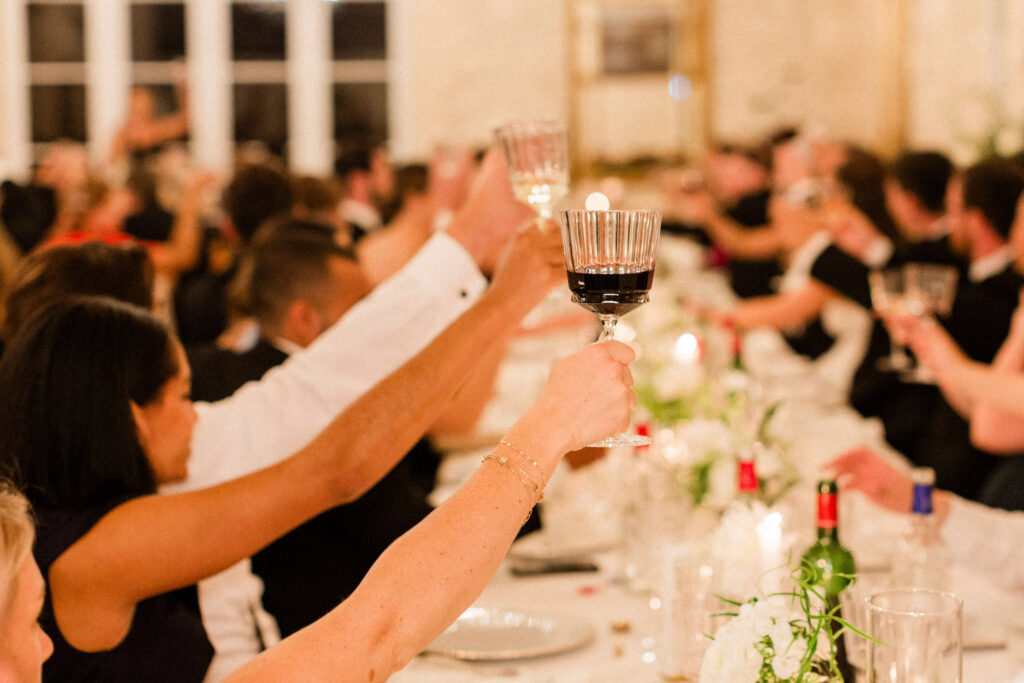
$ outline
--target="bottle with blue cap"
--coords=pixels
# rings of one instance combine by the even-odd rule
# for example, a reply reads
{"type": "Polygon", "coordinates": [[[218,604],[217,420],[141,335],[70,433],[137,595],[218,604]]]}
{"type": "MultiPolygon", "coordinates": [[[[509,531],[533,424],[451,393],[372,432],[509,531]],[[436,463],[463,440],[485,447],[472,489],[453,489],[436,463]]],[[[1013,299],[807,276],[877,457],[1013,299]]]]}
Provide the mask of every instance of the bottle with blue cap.
{"type": "Polygon", "coordinates": [[[892,562],[892,587],[940,590],[949,590],[948,571],[952,558],[949,549],[941,535],[932,509],[932,494],[936,473],[930,468],[914,468],[911,474],[913,485],[913,497],[910,526],[898,544],[892,562]]]}

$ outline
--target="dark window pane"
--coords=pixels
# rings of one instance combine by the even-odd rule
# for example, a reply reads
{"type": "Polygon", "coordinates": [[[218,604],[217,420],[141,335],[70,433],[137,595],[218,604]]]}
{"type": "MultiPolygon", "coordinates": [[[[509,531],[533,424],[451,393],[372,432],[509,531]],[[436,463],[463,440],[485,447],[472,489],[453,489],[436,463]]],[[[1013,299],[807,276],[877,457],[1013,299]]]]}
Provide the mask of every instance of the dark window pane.
{"type": "Polygon", "coordinates": [[[385,4],[381,2],[343,2],[332,5],[333,43],[333,59],[338,60],[361,59],[384,59],[386,55],[385,4]]]}
{"type": "Polygon", "coordinates": [[[383,83],[350,83],[334,85],[335,124],[335,136],[339,149],[343,150],[366,146],[376,146],[385,142],[388,136],[387,123],[387,86],[383,83]]]}
{"type": "Polygon", "coordinates": [[[29,54],[31,62],[84,62],[83,6],[79,4],[29,4],[28,9],[29,39],[29,54]]]}
{"type": "Polygon", "coordinates": [[[185,41],[184,6],[180,3],[172,4],[132,4],[131,9],[131,23],[132,61],[168,61],[183,58],[185,54],[185,41]]]}
{"type": "Polygon", "coordinates": [[[283,2],[259,2],[257,3],[236,3],[231,5],[233,60],[285,60],[285,15],[283,2]]]}
{"type": "Polygon", "coordinates": [[[240,142],[253,141],[260,141],[266,144],[274,154],[283,155],[287,138],[287,101],[286,86],[282,84],[235,84],[234,89],[235,121],[235,140],[240,142]]]}
{"type": "Polygon", "coordinates": [[[177,98],[177,90],[173,84],[134,83],[132,88],[139,87],[147,89],[151,94],[154,104],[154,114],[159,117],[176,113],[179,109],[179,104],[177,98]]]}
{"type": "Polygon", "coordinates": [[[50,142],[63,138],[79,141],[86,141],[85,87],[81,85],[33,85],[31,91],[32,140],[36,142],[50,142]]]}

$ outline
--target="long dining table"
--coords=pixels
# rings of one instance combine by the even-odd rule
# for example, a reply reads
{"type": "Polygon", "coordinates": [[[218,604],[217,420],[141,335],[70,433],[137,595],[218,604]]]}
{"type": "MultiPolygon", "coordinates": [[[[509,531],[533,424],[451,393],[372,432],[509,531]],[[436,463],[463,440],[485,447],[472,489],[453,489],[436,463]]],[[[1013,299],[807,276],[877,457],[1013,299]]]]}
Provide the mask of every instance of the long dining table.
{"type": "MultiPolygon", "coordinates": [[[[541,511],[543,530],[517,541],[505,562],[474,605],[478,610],[525,615],[573,624],[585,630],[566,651],[548,654],[537,648],[500,658],[472,659],[481,653],[424,652],[391,678],[397,683],[469,683],[518,681],[572,683],[616,683],[673,680],[666,660],[677,634],[671,633],[657,585],[669,543],[652,526],[691,516],[694,510],[630,490],[644,459],[658,456],[614,448],[605,458],[577,470],[563,463],[549,484],[541,511]],[[548,548],[557,556],[559,543],[570,547],[571,570],[520,576],[522,549],[548,548]],[[660,513],[637,520],[638,495],[644,508],[660,513]],[[648,582],[636,580],[637,562],[648,582]]],[[[814,539],[814,481],[827,461],[854,446],[866,445],[901,468],[909,464],[887,445],[879,421],[863,418],[845,403],[846,382],[859,358],[857,334],[866,334],[863,321],[850,311],[838,311],[838,330],[848,332],[849,339],[838,339],[833,355],[815,362],[794,354],[774,330],[757,330],[746,335],[743,360],[778,407],[772,424],[783,436],[802,477],[789,499],[793,548],[799,552],[814,539]]],[[[526,336],[512,346],[497,379],[495,396],[481,419],[476,439],[453,445],[440,473],[436,501],[443,500],[472,470],[509,424],[526,409],[540,390],[552,361],[587,342],[593,329],[552,326],[554,332],[526,336]]],[[[1024,683],[1024,596],[1005,593],[962,565],[951,568],[950,588],[964,600],[964,683],[1024,683]]],[[[656,284],[648,319],[637,316],[633,330],[640,337],[649,332],[647,326],[666,317],[681,298],[679,292],[722,306],[731,299],[723,273],[703,268],[690,244],[663,238],[656,284]]],[[[883,511],[858,493],[839,496],[843,543],[851,548],[861,567],[884,572],[906,517],[883,511]]],[[[568,309],[550,300],[538,319],[566,314],[568,309]]]]}

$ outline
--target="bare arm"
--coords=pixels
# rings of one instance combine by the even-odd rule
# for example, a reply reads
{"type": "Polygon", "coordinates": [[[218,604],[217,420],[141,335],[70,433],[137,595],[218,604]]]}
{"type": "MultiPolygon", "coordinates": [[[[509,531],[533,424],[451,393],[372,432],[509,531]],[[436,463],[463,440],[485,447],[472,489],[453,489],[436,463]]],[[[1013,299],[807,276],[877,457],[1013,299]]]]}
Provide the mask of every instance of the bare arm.
{"type": "Polygon", "coordinates": [[[933,372],[943,393],[953,406],[966,411],[970,418],[972,442],[980,448],[993,453],[1018,453],[1024,445],[1024,373],[1010,370],[1019,355],[1023,353],[1013,332],[999,353],[1000,366],[990,366],[971,360],[963,353],[944,329],[931,321],[918,321],[911,319],[898,323],[918,358],[933,372]],[[975,423],[984,404],[985,412],[982,423],[975,423]]]}
{"type": "Polygon", "coordinates": [[[519,234],[488,292],[426,348],[344,411],[312,442],[287,461],[234,481],[194,493],[142,497],[113,509],[54,563],[49,576],[57,619],[64,637],[77,648],[91,651],[112,648],[126,635],[136,602],[194,582],[232,564],[324,509],[356,499],[390,470],[438,416],[441,408],[475,367],[478,353],[498,331],[514,328],[561,276],[561,247],[556,232],[545,236],[535,228],[519,234]]]}
{"type": "MultiPolygon", "coordinates": [[[[453,496],[419,524],[400,538],[380,557],[353,595],[322,619],[272,648],[231,677],[231,681],[281,679],[360,681],[383,680],[406,663],[458,616],[486,586],[535,501],[533,493],[509,470],[487,460],[453,496]]],[[[632,352],[619,343],[596,344],[558,363],[538,403],[510,431],[506,439],[522,448],[540,464],[540,471],[505,449],[498,449],[543,483],[550,475],[562,454],[626,425],[634,399],[628,389],[632,379],[621,363],[631,360],[632,352]]]]}
{"type": "Polygon", "coordinates": [[[782,330],[790,329],[807,323],[815,318],[833,295],[831,290],[813,279],[799,289],[772,295],[752,298],[739,302],[732,313],[732,319],[737,326],[747,329],[764,326],[782,330]]]}
{"type": "Polygon", "coordinates": [[[430,434],[435,437],[455,437],[468,435],[473,431],[483,411],[493,394],[496,377],[506,353],[508,338],[504,336],[492,340],[492,345],[484,351],[476,369],[465,383],[459,389],[445,408],[444,411],[431,427],[430,434]]]}
{"type": "Polygon", "coordinates": [[[150,251],[152,261],[158,272],[163,272],[173,276],[194,267],[198,261],[201,241],[200,206],[202,191],[213,181],[213,175],[206,173],[200,173],[190,180],[183,193],[180,205],[167,243],[153,245],[150,251]]]}
{"type": "MultiPolygon", "coordinates": [[[[971,416],[970,424],[972,441],[979,447],[992,452],[1019,452],[1024,444],[1024,428],[1019,412],[1004,409],[985,399],[979,401],[971,416]]],[[[1006,377],[1021,376],[1024,371],[1024,305],[1019,305],[1014,315],[1010,332],[993,361],[992,370],[1006,377]]],[[[1024,394],[1020,394],[1020,403],[1024,408],[1024,394]]]]}
{"type": "Polygon", "coordinates": [[[717,244],[731,256],[749,259],[770,259],[779,255],[782,248],[781,243],[775,230],[768,226],[746,229],[725,215],[715,212],[711,216],[707,224],[707,229],[713,240],[717,244]]]}

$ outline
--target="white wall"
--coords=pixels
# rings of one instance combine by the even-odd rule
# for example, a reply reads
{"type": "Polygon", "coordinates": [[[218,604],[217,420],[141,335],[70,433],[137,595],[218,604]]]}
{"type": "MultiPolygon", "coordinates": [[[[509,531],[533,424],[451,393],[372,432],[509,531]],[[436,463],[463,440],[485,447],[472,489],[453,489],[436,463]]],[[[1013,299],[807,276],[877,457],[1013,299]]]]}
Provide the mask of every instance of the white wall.
{"type": "Polygon", "coordinates": [[[435,143],[482,145],[490,144],[492,127],[510,118],[542,116],[566,119],[568,106],[567,33],[563,0],[397,0],[402,5],[399,32],[409,44],[395,46],[401,70],[395,69],[389,92],[394,105],[392,150],[397,157],[425,155],[435,143]]]}
{"type": "MultiPolygon", "coordinates": [[[[585,44],[585,36],[570,37],[569,0],[389,0],[392,148],[398,158],[423,157],[435,143],[487,145],[495,123],[515,117],[548,116],[569,119],[569,48],[585,44]]],[[[891,119],[893,61],[885,46],[893,35],[892,0],[711,0],[712,131],[716,137],[748,141],[784,123],[819,123],[841,138],[875,146],[884,138],[891,119]]],[[[1024,129],[1024,2],[1017,0],[902,0],[910,6],[909,40],[904,49],[910,86],[905,93],[908,143],[950,149],[966,129],[986,127],[977,104],[993,94],[1003,101],[1007,121],[1024,129]]],[[[662,83],[636,81],[595,85],[580,99],[581,144],[615,158],[653,152],[663,140],[667,147],[689,134],[689,110],[669,102],[662,83]]],[[[20,94],[27,74],[10,65],[12,51],[24,50],[24,36],[11,28],[23,24],[20,1],[0,0],[0,26],[9,37],[0,48],[0,170],[22,168],[29,148],[19,143],[27,107],[20,94]]]]}

